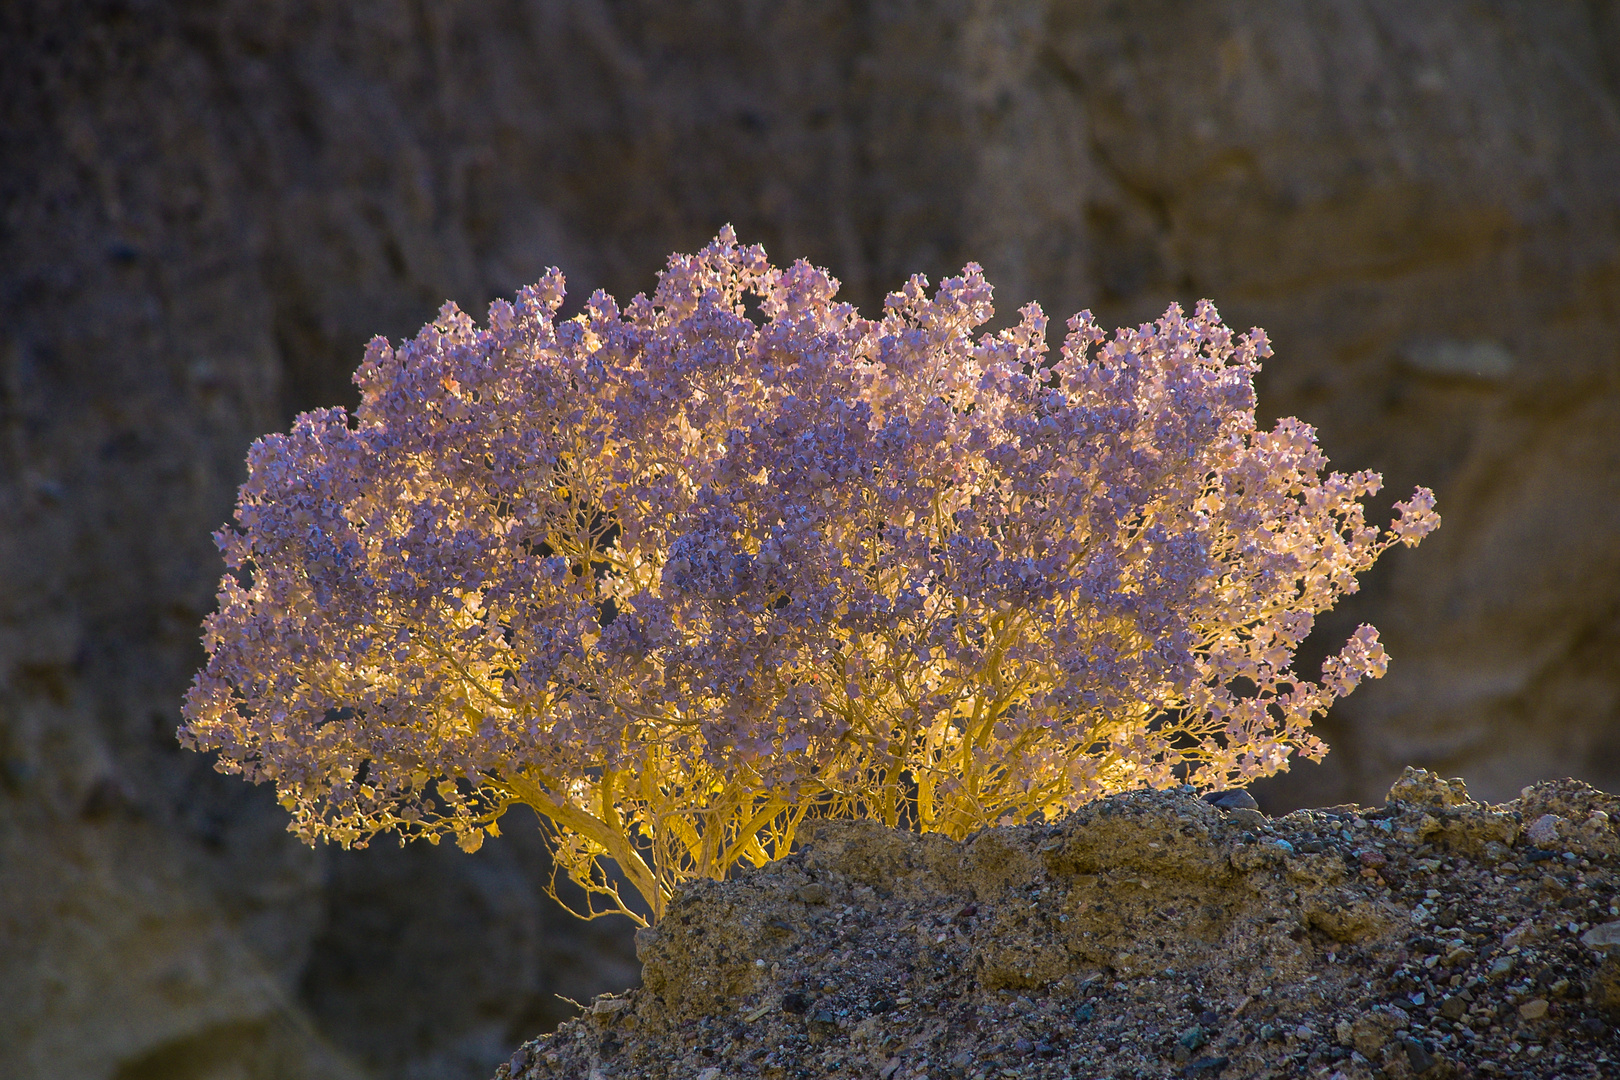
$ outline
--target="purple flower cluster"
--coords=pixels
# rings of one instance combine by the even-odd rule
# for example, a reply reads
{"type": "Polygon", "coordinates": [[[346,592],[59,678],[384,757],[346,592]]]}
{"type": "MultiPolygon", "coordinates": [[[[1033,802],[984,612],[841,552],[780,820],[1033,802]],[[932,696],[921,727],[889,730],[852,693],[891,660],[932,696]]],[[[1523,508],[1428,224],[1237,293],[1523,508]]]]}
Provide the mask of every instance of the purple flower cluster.
{"type": "Polygon", "coordinates": [[[780,270],[726,230],[698,255],[672,257],[652,298],[637,296],[624,310],[598,292],[580,317],[558,321],[563,278],[555,271],[476,325],[452,305],[399,349],[375,339],[355,377],[364,397],[356,416],[318,410],[253,446],[233,528],[217,535],[229,568],[205,633],[209,659],[188,696],[183,741],[254,781],[273,781],[300,835],[360,845],[382,830],[476,846],[512,802],[534,806],[552,830],[562,869],[622,911],[601,860],[616,861],[657,918],[676,883],[783,855],[805,814],[857,814],[958,837],[1008,817],[1055,816],[1111,791],[1183,783],[1219,789],[1283,770],[1291,754],[1322,756],[1310,720],[1387,662],[1374,630],[1364,626],[1313,682],[1290,666],[1313,622],[1393,543],[1415,544],[1439,523],[1421,487],[1386,532],[1366,524],[1360,498],[1379,489],[1378,475],[1328,473],[1311,428],[1293,419],[1257,430],[1252,376],[1270,350],[1261,330],[1234,336],[1208,302],[1107,339],[1086,312],[1071,319],[1060,356],[1047,355],[1045,316],[1032,303],[1012,330],[975,335],[991,314],[991,289],[973,264],[930,294],[916,276],[870,321],[835,299],[837,281],[803,261],[780,270]]]}

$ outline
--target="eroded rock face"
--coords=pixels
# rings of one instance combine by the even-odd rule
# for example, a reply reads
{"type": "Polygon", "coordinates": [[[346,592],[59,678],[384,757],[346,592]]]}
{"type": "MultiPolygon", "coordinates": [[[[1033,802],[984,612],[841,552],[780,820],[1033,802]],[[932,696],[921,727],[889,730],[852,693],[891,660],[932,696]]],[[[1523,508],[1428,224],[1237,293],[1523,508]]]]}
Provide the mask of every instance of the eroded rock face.
{"type": "MultiPolygon", "coordinates": [[[[274,1075],[318,1075],[335,1042],[358,1070],[435,1069],[504,1029],[514,1040],[555,990],[578,997],[627,973],[583,974],[605,946],[529,897],[544,863],[530,850],[470,863],[421,857],[385,891],[290,844],[272,802],[174,750],[172,732],[220,565],[207,536],[226,516],[248,442],[303,408],[352,400],[347,380],[367,336],[410,334],[448,297],[472,311],[561,264],[576,292],[646,290],[667,253],[697,247],[727,220],[778,255],[828,264],[868,311],[908,274],[983,262],[1006,307],[1037,297],[1057,317],[1090,306],[1106,324],[1150,318],[1169,301],[1214,297],[1231,323],[1265,325],[1279,348],[1262,385],[1262,408],[1317,423],[1337,464],[1384,469],[1393,491],[1435,486],[1447,525],[1415,552],[1400,552],[1324,625],[1324,643],[1374,621],[1395,658],[1389,678],[1359,690],[1323,725],[1335,753],[1273,797],[1297,804],[1376,796],[1405,761],[1442,764],[1497,800],[1539,776],[1570,774],[1618,786],[1616,642],[1620,299],[1615,6],[1371,0],[1325,8],[1227,0],[1172,6],[1026,0],[959,8],[882,2],[411,5],[397,0],[338,5],[242,0],[202,6],[40,0],[0,9],[0,576],[0,837],[8,864],[0,947],[29,959],[0,971],[0,1072],[30,1076],[44,1062],[82,1076],[205,1075],[274,1059],[274,1075]],[[376,1007],[387,987],[312,961],[314,947],[363,958],[365,911],[383,928],[412,921],[411,896],[495,896],[518,931],[459,937],[470,980],[524,941],[523,991],[506,974],[461,990],[454,1021],[376,1007]]],[[[400,935],[389,978],[432,980],[438,942],[400,935]]]]}
{"type": "Polygon", "coordinates": [[[642,934],[643,987],[599,1000],[556,1033],[530,1042],[496,1072],[496,1080],[750,1075],[1010,1077],[1217,1075],[1469,1076],[1526,1068],[1539,1075],[1607,1077],[1620,1063],[1614,968],[1620,933],[1620,873],[1612,815],[1620,800],[1572,780],[1537,785],[1512,804],[1473,803],[1461,782],[1408,768],[1382,807],[1344,805],[1258,821],[1179,792],[1113,796],[1053,824],[987,830],[960,844],[859,823],[824,823],[792,857],[732,881],[698,883],[681,893],[656,931],[642,934]],[[1542,848],[1519,823],[1554,805],[1591,824],[1542,848]]]}

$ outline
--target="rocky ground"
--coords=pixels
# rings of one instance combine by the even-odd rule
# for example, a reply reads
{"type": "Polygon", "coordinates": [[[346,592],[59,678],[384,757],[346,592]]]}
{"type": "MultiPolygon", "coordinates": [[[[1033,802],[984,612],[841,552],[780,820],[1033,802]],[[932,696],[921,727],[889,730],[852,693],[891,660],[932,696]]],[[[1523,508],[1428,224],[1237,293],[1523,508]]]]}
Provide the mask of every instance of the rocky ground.
{"type": "Polygon", "coordinates": [[[1615,1077],[1620,1074],[1620,799],[1571,780],[1537,784],[1506,805],[1473,803],[1460,782],[1409,768],[1382,807],[1338,806],[1269,818],[1241,804],[1220,808],[1190,793],[1135,793],[1103,800],[1057,823],[989,829],[959,843],[856,823],[823,823],[792,857],[733,881],[690,887],[656,929],[642,932],[643,988],[600,998],[554,1033],[529,1042],[495,1072],[496,1080],[558,1080],[878,1077],[882,1080],[1137,1077],[1261,1078],[1615,1077]]]}

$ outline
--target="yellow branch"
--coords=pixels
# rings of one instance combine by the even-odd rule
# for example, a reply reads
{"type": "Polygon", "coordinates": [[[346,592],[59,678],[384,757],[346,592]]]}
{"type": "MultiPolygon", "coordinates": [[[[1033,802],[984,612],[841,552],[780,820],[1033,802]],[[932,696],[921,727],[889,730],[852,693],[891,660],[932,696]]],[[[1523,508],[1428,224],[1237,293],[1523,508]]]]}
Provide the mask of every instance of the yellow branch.
{"type": "Polygon", "coordinates": [[[648,903],[655,921],[662,915],[669,896],[656,876],[621,830],[617,830],[595,816],[579,808],[566,799],[554,796],[548,788],[552,785],[528,775],[521,775],[503,780],[499,786],[509,789],[514,799],[530,806],[559,826],[568,828],[594,842],[611,856],[648,903]]]}

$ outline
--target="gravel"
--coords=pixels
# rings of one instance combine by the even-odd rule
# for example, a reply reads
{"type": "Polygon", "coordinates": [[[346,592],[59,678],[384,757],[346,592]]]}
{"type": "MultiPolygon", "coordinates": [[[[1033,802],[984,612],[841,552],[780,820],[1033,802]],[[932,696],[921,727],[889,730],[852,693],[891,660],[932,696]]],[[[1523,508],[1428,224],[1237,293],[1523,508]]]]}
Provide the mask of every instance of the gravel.
{"type": "Polygon", "coordinates": [[[1510,804],[1472,803],[1460,782],[1409,768],[1382,807],[1336,806],[1270,819],[1233,798],[1225,809],[1185,792],[1138,792],[1099,801],[1058,822],[986,830],[959,844],[854,822],[818,822],[791,857],[726,882],[698,882],[681,893],[660,926],[638,936],[645,985],[624,995],[599,998],[556,1032],[530,1041],[495,1071],[496,1080],[713,1080],[877,1077],[881,1080],[1145,1077],[1260,1078],[1620,1077],[1620,800],[1569,779],[1535,785],[1510,804]]]}

